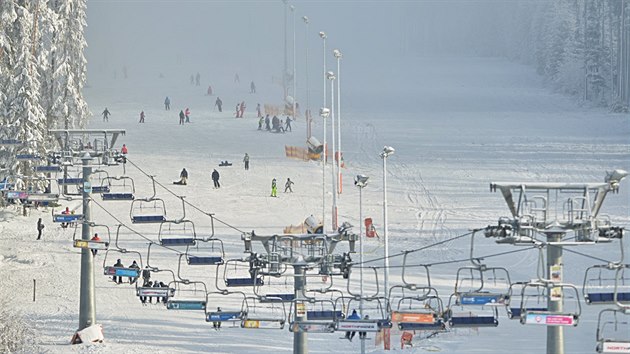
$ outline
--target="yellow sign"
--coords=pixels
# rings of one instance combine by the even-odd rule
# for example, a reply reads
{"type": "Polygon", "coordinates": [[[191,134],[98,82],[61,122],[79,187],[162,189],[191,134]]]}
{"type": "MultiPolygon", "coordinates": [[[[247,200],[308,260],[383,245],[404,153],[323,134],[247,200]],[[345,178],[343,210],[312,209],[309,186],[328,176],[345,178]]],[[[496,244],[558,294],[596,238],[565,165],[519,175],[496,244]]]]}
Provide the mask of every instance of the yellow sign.
{"type": "Polygon", "coordinates": [[[305,303],[297,303],[296,306],[296,314],[299,318],[300,317],[306,316],[306,308],[304,304],[305,303]]]}
{"type": "Polygon", "coordinates": [[[74,241],[74,247],[79,248],[89,248],[89,242],[84,240],[83,240],[78,239],[74,241]]]}
{"type": "Polygon", "coordinates": [[[260,328],[260,321],[256,320],[245,320],[243,324],[243,328],[260,328]]]}

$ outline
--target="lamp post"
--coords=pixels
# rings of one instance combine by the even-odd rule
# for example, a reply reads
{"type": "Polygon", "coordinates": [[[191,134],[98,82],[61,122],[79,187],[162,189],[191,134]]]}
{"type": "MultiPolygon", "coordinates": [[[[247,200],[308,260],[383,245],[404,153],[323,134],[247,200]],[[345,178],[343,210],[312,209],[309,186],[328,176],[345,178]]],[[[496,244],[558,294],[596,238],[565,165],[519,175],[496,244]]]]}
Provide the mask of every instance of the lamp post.
{"type": "MultiPolygon", "coordinates": [[[[363,237],[364,237],[362,228],[363,224],[362,203],[362,190],[367,184],[369,177],[362,175],[357,175],[355,178],[354,183],[359,189],[359,226],[360,230],[359,232],[360,262],[359,260],[360,266],[360,307],[359,306],[361,319],[364,319],[364,314],[363,285],[363,237]]],[[[361,353],[364,354],[365,352],[365,338],[361,338],[361,353]]]]}
{"type": "Polygon", "coordinates": [[[340,96],[340,61],[342,57],[342,53],[337,49],[333,50],[333,56],[337,59],[337,118],[337,152],[335,155],[336,163],[337,183],[338,187],[336,192],[339,196],[342,192],[342,187],[341,164],[341,119],[340,96]]]}
{"type": "MultiPolygon", "coordinates": [[[[330,82],[331,100],[331,105],[330,109],[331,115],[331,126],[332,146],[333,156],[335,151],[335,116],[334,111],[335,111],[334,88],[334,82],[336,78],[335,74],[330,70],[327,74],[327,78],[330,82]]],[[[333,199],[332,210],[332,229],[333,231],[337,230],[338,225],[337,218],[337,192],[336,181],[337,177],[335,172],[334,157],[333,158],[333,162],[331,170],[332,182],[332,195],[333,199]]]]}
{"type": "Polygon", "coordinates": [[[293,27],[293,72],[292,76],[293,86],[293,103],[292,105],[293,119],[295,122],[296,116],[296,106],[297,102],[296,97],[297,84],[296,75],[296,39],[295,16],[295,8],[292,4],[290,7],[292,17],[293,27]]]}
{"type": "Polygon", "coordinates": [[[323,41],[323,95],[323,107],[327,107],[327,90],[326,79],[327,75],[326,60],[326,42],[327,36],[325,32],[319,32],[320,39],[321,37],[323,41]]]}
{"type": "Polygon", "coordinates": [[[389,289],[388,285],[389,277],[389,260],[388,237],[388,223],[387,200],[387,163],[386,165],[387,158],[395,152],[394,148],[390,146],[385,146],[380,154],[383,161],[383,208],[384,230],[384,288],[386,298],[388,295],[387,293],[389,289]]]}
{"type": "Polygon", "coordinates": [[[325,107],[321,107],[320,110],[320,115],[323,119],[323,134],[322,157],[322,201],[322,224],[323,228],[322,233],[325,233],[325,214],[326,214],[325,210],[326,190],[325,186],[326,186],[325,180],[326,174],[326,168],[325,170],[326,164],[326,120],[330,114],[330,109],[325,107]]]}
{"type": "Polygon", "coordinates": [[[307,16],[303,16],[302,18],[306,26],[305,37],[305,42],[304,40],[305,46],[305,76],[306,98],[306,104],[305,115],[307,127],[307,141],[311,137],[312,133],[312,120],[310,116],[309,78],[308,71],[308,35],[309,31],[308,30],[309,20],[307,16]]]}
{"type": "Polygon", "coordinates": [[[288,94],[287,80],[288,81],[287,75],[288,73],[288,65],[287,42],[287,8],[288,0],[283,0],[284,6],[284,63],[282,79],[283,81],[283,98],[285,101],[288,94]]]}

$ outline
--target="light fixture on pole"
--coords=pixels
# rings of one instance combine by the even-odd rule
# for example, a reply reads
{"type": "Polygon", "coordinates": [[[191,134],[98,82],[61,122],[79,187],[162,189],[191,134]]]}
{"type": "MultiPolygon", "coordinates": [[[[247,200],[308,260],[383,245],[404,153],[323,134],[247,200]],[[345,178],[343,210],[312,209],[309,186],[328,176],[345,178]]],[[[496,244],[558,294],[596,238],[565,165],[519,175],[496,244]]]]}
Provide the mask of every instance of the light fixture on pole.
{"type": "MultiPolygon", "coordinates": [[[[362,189],[367,186],[369,177],[360,174],[355,177],[354,182],[355,186],[359,187],[359,229],[359,243],[360,251],[359,249],[360,259],[359,261],[360,265],[360,308],[359,306],[361,319],[364,319],[364,310],[363,287],[363,238],[364,238],[362,226],[363,226],[362,201],[362,189]]],[[[365,352],[365,338],[361,338],[361,353],[364,354],[365,352]]]]}
{"type": "Polygon", "coordinates": [[[292,4],[290,7],[292,17],[293,27],[293,75],[292,73],[293,90],[292,97],[293,95],[292,105],[293,119],[295,122],[297,113],[296,111],[297,105],[296,90],[297,92],[296,63],[296,39],[295,16],[295,8],[292,4]]]}
{"type": "Polygon", "coordinates": [[[390,146],[385,146],[380,154],[383,161],[383,209],[384,231],[384,287],[386,298],[389,290],[389,260],[388,237],[388,223],[387,200],[387,163],[386,165],[387,158],[395,152],[394,148],[390,146]]]}
{"type": "MultiPolygon", "coordinates": [[[[336,78],[335,74],[330,70],[327,74],[327,78],[330,82],[331,100],[331,105],[330,109],[331,113],[331,127],[332,145],[333,157],[335,150],[335,117],[334,110],[335,112],[334,87],[334,82],[336,78]]],[[[337,177],[335,172],[334,157],[333,158],[331,171],[332,183],[332,195],[333,199],[332,206],[332,226],[333,232],[337,230],[338,225],[337,214],[338,216],[337,207],[337,192],[336,181],[337,177]]]]}
{"type": "Polygon", "coordinates": [[[323,41],[323,85],[323,102],[322,106],[325,107],[327,106],[327,90],[326,79],[327,75],[326,58],[326,42],[327,36],[325,32],[319,32],[320,39],[321,37],[323,41]]]}
{"type": "Polygon", "coordinates": [[[326,120],[330,114],[330,109],[325,107],[321,107],[320,110],[320,115],[323,119],[323,142],[321,155],[322,157],[322,218],[322,233],[325,233],[325,208],[326,190],[325,186],[326,186],[325,180],[326,174],[326,124],[326,120]]]}
{"type": "Polygon", "coordinates": [[[307,16],[303,16],[302,19],[306,25],[305,38],[305,76],[306,98],[306,107],[305,112],[306,124],[307,141],[311,137],[312,133],[312,119],[310,115],[310,97],[309,86],[308,63],[308,46],[309,20],[307,16]]]}
{"type": "Polygon", "coordinates": [[[334,49],[333,52],[334,57],[337,59],[337,117],[336,115],[337,123],[337,152],[335,155],[336,165],[337,183],[338,187],[336,193],[340,195],[342,191],[341,159],[342,158],[341,147],[341,123],[340,86],[340,61],[342,57],[342,53],[338,49],[334,49]]]}

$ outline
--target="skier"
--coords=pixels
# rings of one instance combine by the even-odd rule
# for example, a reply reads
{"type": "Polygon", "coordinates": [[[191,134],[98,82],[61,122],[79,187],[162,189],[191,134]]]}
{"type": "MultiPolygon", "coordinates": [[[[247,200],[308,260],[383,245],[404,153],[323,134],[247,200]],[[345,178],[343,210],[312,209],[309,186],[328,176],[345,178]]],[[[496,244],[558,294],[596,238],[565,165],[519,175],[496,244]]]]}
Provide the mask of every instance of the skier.
{"type": "Polygon", "coordinates": [[[245,170],[249,170],[249,157],[248,153],[246,153],[243,160],[244,164],[244,168],[245,170]]]}
{"type": "Polygon", "coordinates": [[[185,115],[183,111],[184,110],[180,110],[179,117],[179,124],[182,125],[184,124],[185,120],[185,115]]]}
{"type": "MultiPolygon", "coordinates": [[[[133,269],[137,269],[139,270],[140,268],[136,261],[134,260],[130,266],[128,267],[133,269]]],[[[128,277],[129,281],[129,284],[133,284],[137,281],[137,277],[128,277]]]]}
{"type": "Polygon", "coordinates": [[[287,180],[285,184],[285,188],[284,193],[288,192],[287,191],[287,190],[292,193],[293,193],[292,188],[291,186],[295,183],[289,179],[291,178],[287,178],[287,180]]]}
{"type": "Polygon", "coordinates": [[[278,132],[279,124],[279,120],[277,116],[274,116],[272,119],[272,129],[274,132],[278,132]]]}
{"type": "Polygon", "coordinates": [[[170,110],[170,100],[168,96],[165,99],[164,103],[165,107],[165,110],[170,110]]]}
{"type": "Polygon", "coordinates": [[[190,112],[189,108],[186,108],[184,113],[185,115],[185,123],[190,123],[190,118],[189,120],[190,112]]]}
{"type": "Polygon", "coordinates": [[[111,114],[108,110],[107,108],[107,106],[103,112],[102,111],[103,118],[103,122],[107,121],[108,123],[108,119],[111,114]]]}
{"type": "Polygon", "coordinates": [[[208,96],[212,96],[213,95],[213,91],[211,85],[209,85],[207,90],[207,94],[208,96]]]}
{"type": "Polygon", "coordinates": [[[235,116],[236,118],[240,118],[240,103],[237,103],[236,106],[235,112],[235,116]]]}
{"type": "Polygon", "coordinates": [[[265,118],[265,127],[266,131],[270,131],[271,130],[270,127],[270,121],[269,114],[267,114],[265,118]]]}
{"type": "Polygon", "coordinates": [[[180,180],[175,182],[173,182],[173,184],[180,185],[187,185],[188,172],[187,171],[184,167],[180,174],[180,180]]]}
{"type": "Polygon", "coordinates": [[[244,117],[244,113],[246,106],[244,101],[242,101],[240,105],[240,118],[243,118],[244,117]]]}
{"type": "Polygon", "coordinates": [[[144,111],[141,111],[140,115],[140,119],[139,123],[144,123],[145,121],[145,115],[144,111]]]}
{"type": "Polygon", "coordinates": [[[261,118],[262,117],[261,106],[259,102],[256,107],[257,115],[258,118],[261,118]]]}
{"type": "MultiPolygon", "coordinates": [[[[124,268],[124,266],[121,261],[121,259],[117,259],[117,261],[113,266],[113,267],[118,268],[124,268]]],[[[114,275],[113,278],[114,283],[121,284],[122,282],[122,278],[123,277],[119,276],[118,277],[114,275]]]]}
{"type": "MultiPolygon", "coordinates": [[[[356,310],[353,310],[352,314],[346,319],[349,320],[360,320],[360,316],[358,315],[356,310]]],[[[350,341],[351,341],[356,334],[356,332],[355,331],[349,332],[351,331],[347,331],[344,337],[350,341]]]]}
{"type": "MultiPolygon", "coordinates": [[[[91,240],[92,241],[100,242],[101,240],[97,233],[95,233],[91,240]]],[[[98,250],[96,249],[91,249],[93,256],[96,256],[98,250]]]]}
{"type": "Polygon", "coordinates": [[[250,86],[250,94],[252,94],[256,93],[256,87],[254,81],[251,81],[250,86]]]}
{"type": "Polygon", "coordinates": [[[38,235],[37,240],[40,240],[42,235],[42,232],[45,227],[42,221],[42,218],[39,218],[37,224],[38,235]]]}
{"type": "Polygon", "coordinates": [[[218,108],[218,111],[221,112],[222,112],[222,102],[220,98],[218,96],[215,102],[215,106],[219,107],[218,108]]]}
{"type": "Polygon", "coordinates": [[[195,83],[196,81],[196,86],[200,86],[200,76],[199,72],[196,74],[196,78],[195,83]]]}
{"type": "Polygon", "coordinates": [[[277,197],[277,187],[276,180],[277,179],[273,178],[271,188],[271,197],[277,197]]]}
{"type": "Polygon", "coordinates": [[[292,131],[291,122],[292,121],[289,116],[287,116],[286,121],[285,131],[292,131]]]}
{"type": "MultiPolygon", "coordinates": [[[[221,326],[221,322],[213,322],[213,327],[215,330],[219,330],[221,326]]],[[[215,312],[222,312],[221,308],[219,307],[217,307],[217,311],[215,312]]]]}
{"type": "Polygon", "coordinates": [[[220,178],[219,172],[215,169],[214,169],[212,173],[212,179],[214,184],[214,188],[220,188],[219,178],[220,178]]]}

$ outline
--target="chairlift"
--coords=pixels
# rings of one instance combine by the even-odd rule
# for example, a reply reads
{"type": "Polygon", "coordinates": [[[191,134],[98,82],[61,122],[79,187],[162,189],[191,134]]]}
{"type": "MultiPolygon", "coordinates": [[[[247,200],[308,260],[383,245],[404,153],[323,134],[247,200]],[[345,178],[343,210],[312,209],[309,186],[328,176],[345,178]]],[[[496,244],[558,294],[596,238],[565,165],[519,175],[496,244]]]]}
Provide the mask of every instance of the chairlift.
{"type": "Polygon", "coordinates": [[[102,199],[105,201],[125,201],[134,200],[135,189],[134,180],[130,177],[126,176],[112,177],[107,176],[101,182],[101,188],[106,189],[106,191],[102,193],[102,199]]]}
{"type": "Polygon", "coordinates": [[[218,293],[208,293],[208,295],[217,294],[227,296],[234,294],[238,294],[242,296],[241,304],[241,308],[238,310],[234,310],[224,311],[219,308],[215,311],[208,311],[208,306],[206,309],[205,318],[206,322],[220,323],[225,322],[230,322],[234,324],[238,323],[240,327],[240,324],[246,315],[246,309],[244,308],[246,296],[243,292],[220,292],[218,293]]]}
{"type": "MultiPolygon", "coordinates": [[[[342,319],[337,319],[335,323],[335,331],[341,331],[345,332],[349,331],[368,332],[379,332],[383,329],[393,328],[391,318],[383,305],[383,302],[387,302],[387,298],[381,297],[362,298],[363,302],[374,303],[377,305],[366,309],[364,306],[364,317],[359,319],[349,319],[347,315],[342,319]],[[373,315],[366,318],[366,313],[373,315]]],[[[361,299],[352,298],[348,303],[348,309],[352,308],[351,304],[354,301],[358,301],[361,299]]]]}
{"type": "Polygon", "coordinates": [[[58,223],[74,223],[79,221],[83,219],[83,214],[68,214],[60,213],[56,214],[53,208],[52,212],[53,222],[58,223]]]}
{"type": "Polygon", "coordinates": [[[19,146],[24,145],[24,142],[20,140],[16,139],[0,139],[0,146],[19,146]]]}
{"type": "MultiPolygon", "coordinates": [[[[131,280],[137,280],[143,267],[142,262],[142,256],[139,252],[135,251],[130,251],[125,249],[115,248],[108,248],[105,253],[103,261],[104,275],[112,277],[127,277],[131,280]],[[125,258],[129,258],[128,254],[132,254],[137,255],[140,261],[139,268],[134,268],[126,266],[120,267],[121,266],[108,265],[107,260],[111,252],[118,253],[125,256],[119,256],[125,258]]],[[[135,257],[133,260],[136,261],[135,257]]]]}
{"type": "Polygon", "coordinates": [[[267,305],[260,304],[256,304],[258,298],[252,297],[247,297],[243,300],[245,312],[241,322],[241,328],[250,329],[283,329],[287,319],[286,310],[284,302],[279,301],[275,302],[271,302],[267,305]]]}
{"type": "Polygon", "coordinates": [[[289,314],[289,331],[294,332],[325,333],[332,333],[335,329],[335,323],[339,320],[344,318],[343,312],[336,309],[335,304],[332,300],[312,300],[308,301],[298,300],[294,300],[291,304],[289,314]],[[298,317],[305,318],[302,320],[295,320],[296,313],[298,317]]]}
{"type": "Polygon", "coordinates": [[[205,283],[200,281],[176,280],[168,284],[168,288],[174,288],[176,291],[172,294],[172,298],[168,298],[166,305],[167,310],[200,310],[205,311],[206,309],[208,298],[207,294],[208,292],[205,283]],[[203,295],[198,297],[196,293],[201,291],[203,295]],[[197,285],[201,285],[202,291],[197,289],[197,285]],[[194,289],[187,289],[193,287],[194,285],[194,289]],[[190,295],[191,291],[193,295],[190,295]]]}
{"type": "Polygon", "coordinates": [[[86,240],[76,237],[76,231],[73,237],[73,246],[76,248],[95,250],[107,250],[111,242],[111,235],[109,227],[106,225],[99,225],[91,222],[90,226],[92,229],[105,228],[107,234],[107,238],[100,241],[90,239],[86,240]]]}
{"type": "Polygon", "coordinates": [[[617,309],[605,309],[601,311],[598,316],[598,324],[596,334],[596,339],[597,343],[596,350],[599,353],[630,353],[630,308],[619,308],[617,309]]]}
{"type": "Polygon", "coordinates": [[[154,176],[150,176],[152,181],[153,195],[147,198],[133,200],[131,205],[130,216],[132,223],[160,223],[166,221],[166,206],[163,199],[156,197],[156,193],[155,180],[154,176]]]}
{"type": "Polygon", "coordinates": [[[43,159],[39,156],[35,154],[18,154],[14,156],[17,161],[35,161],[43,159]]]}
{"type": "MultiPolygon", "coordinates": [[[[223,278],[225,286],[230,287],[249,287],[260,286],[264,284],[263,278],[257,276],[256,269],[252,267],[251,256],[249,260],[233,259],[227,260],[224,265],[223,278]],[[239,264],[241,268],[247,267],[248,275],[247,277],[242,276],[236,276],[244,272],[239,272],[239,264]],[[228,271],[230,271],[230,264],[233,264],[233,270],[234,276],[228,276],[228,271]],[[247,266],[243,265],[247,262],[247,266]]],[[[218,284],[218,278],[219,267],[217,267],[217,275],[216,279],[217,283],[217,289],[221,290],[218,284]]]]}
{"type": "Polygon", "coordinates": [[[520,322],[523,324],[532,324],[552,326],[577,326],[581,311],[581,305],[579,299],[579,294],[577,288],[570,284],[539,281],[526,282],[521,291],[520,322]],[[562,310],[564,311],[552,311],[549,305],[549,301],[560,301],[564,304],[568,304],[567,298],[570,294],[575,294],[574,300],[575,305],[572,311],[562,310]],[[534,296],[525,296],[529,288],[536,290],[532,294],[541,294],[536,300],[536,304],[543,303],[547,304],[539,309],[532,308],[528,303],[534,296]]]}
{"type": "Polygon", "coordinates": [[[595,265],[587,268],[582,289],[583,296],[587,304],[620,304],[620,306],[626,306],[630,305],[630,264],[618,264],[614,263],[605,265],[595,265]]]}
{"type": "MultiPolygon", "coordinates": [[[[261,286],[254,286],[254,294],[258,299],[261,303],[274,302],[291,302],[295,300],[295,295],[293,292],[275,293],[270,292],[262,293],[260,291],[261,286]]],[[[289,276],[282,277],[275,277],[278,278],[284,278],[285,282],[285,288],[287,288],[287,283],[289,279],[289,276]]],[[[266,289],[267,288],[271,288],[271,276],[268,282],[264,285],[266,289]]],[[[259,277],[259,270],[257,267],[254,275],[255,279],[259,277]]]]}
{"type": "Polygon", "coordinates": [[[61,172],[61,167],[58,165],[40,165],[34,167],[34,171],[38,172],[51,173],[56,173],[61,172]]]}
{"type": "Polygon", "coordinates": [[[544,289],[525,287],[530,282],[516,282],[512,284],[511,283],[505,303],[507,311],[508,318],[513,319],[520,320],[522,314],[521,307],[522,302],[527,305],[522,309],[530,312],[541,311],[547,311],[547,302],[544,293],[544,289]]]}
{"type": "Polygon", "coordinates": [[[221,265],[224,263],[225,255],[223,243],[220,239],[211,238],[209,239],[197,239],[196,244],[187,246],[185,253],[188,265],[221,265]]]}

